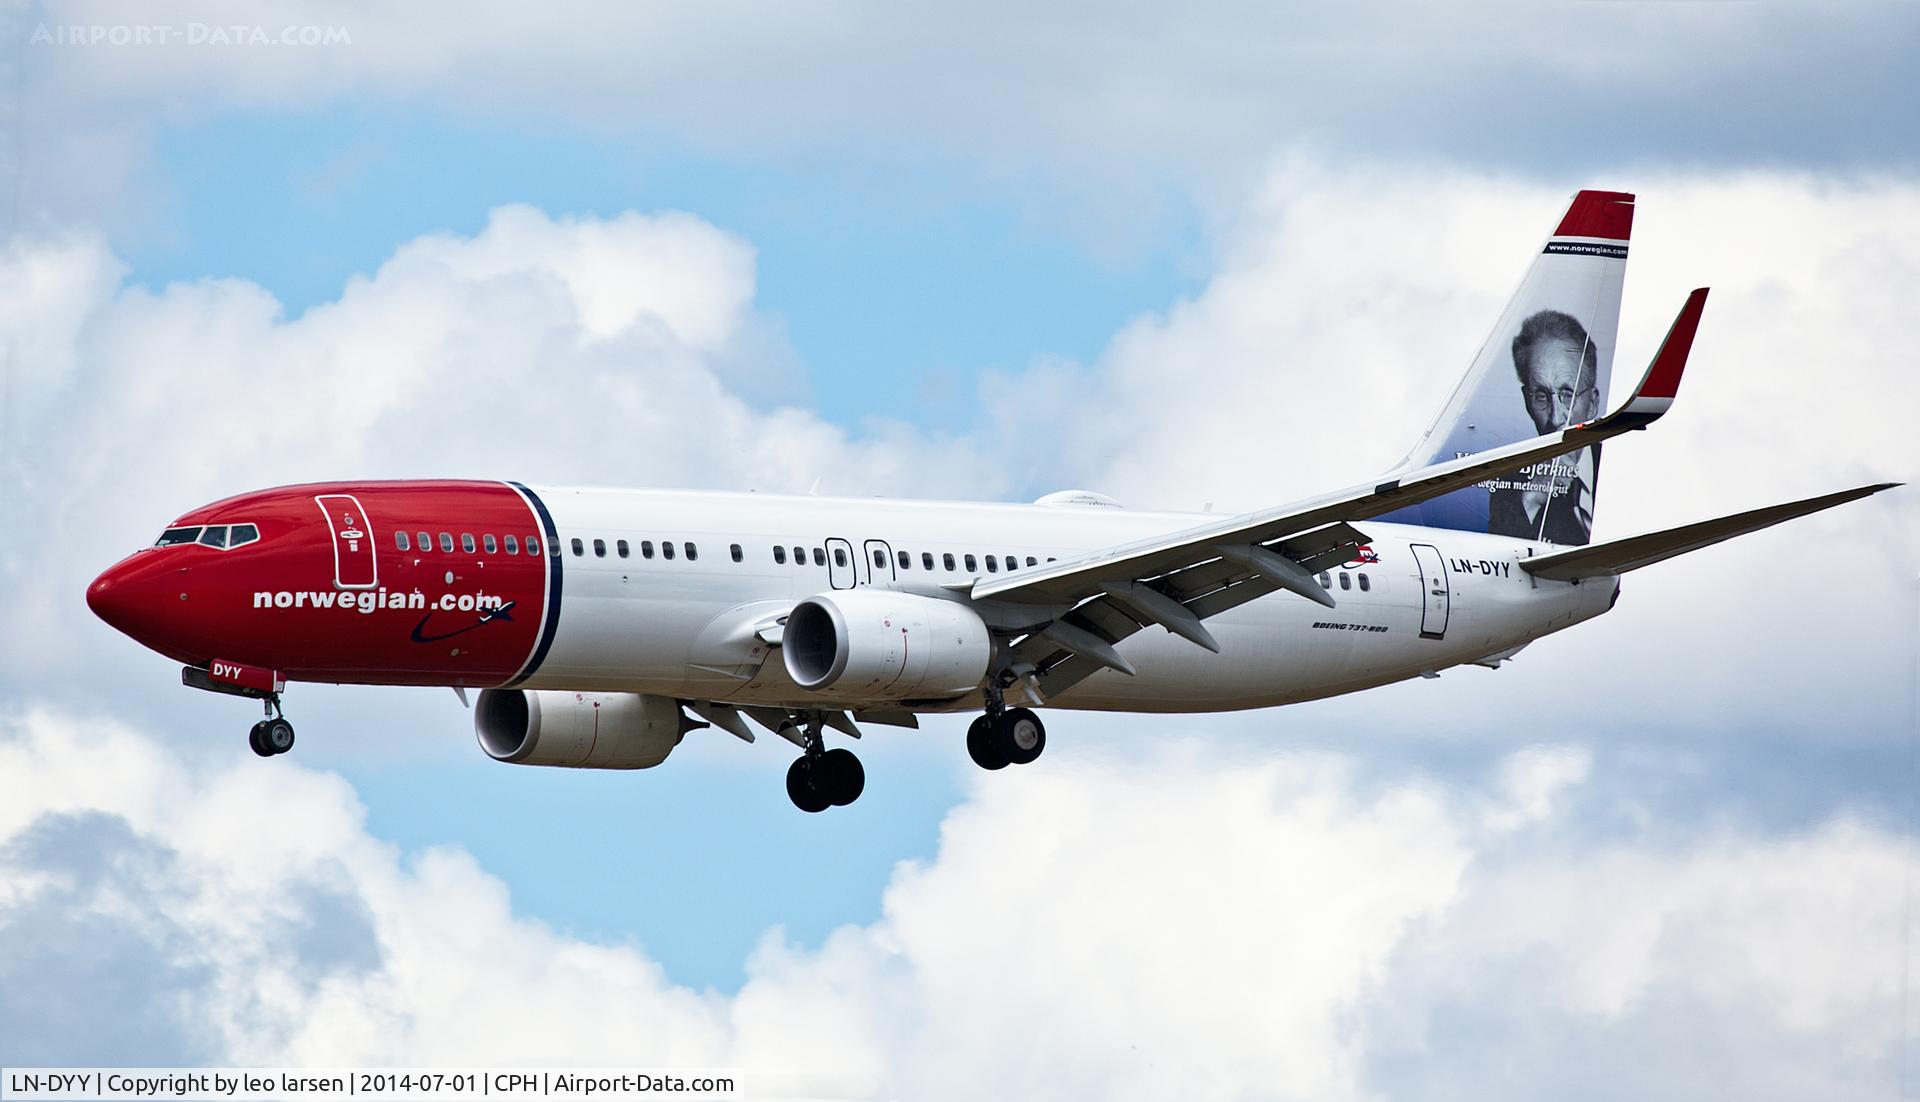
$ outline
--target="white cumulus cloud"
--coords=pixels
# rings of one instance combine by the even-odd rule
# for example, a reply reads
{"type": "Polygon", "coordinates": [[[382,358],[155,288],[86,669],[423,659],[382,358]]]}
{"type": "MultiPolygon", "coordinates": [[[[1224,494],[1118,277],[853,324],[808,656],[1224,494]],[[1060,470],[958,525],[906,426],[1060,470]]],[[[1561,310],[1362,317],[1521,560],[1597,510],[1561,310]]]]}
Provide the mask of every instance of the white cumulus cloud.
{"type": "Polygon", "coordinates": [[[595,136],[665,135],[688,148],[772,160],[817,157],[891,167],[904,152],[986,180],[1040,180],[1049,219],[1087,219],[1088,206],[1120,207],[1095,220],[1110,238],[1152,205],[1164,183],[1205,193],[1248,177],[1270,149],[1299,142],[1343,152],[1450,153],[1504,166],[1589,166],[1608,157],[1910,166],[1913,126],[1900,112],[1859,112],[1857,103],[1911,101],[1916,84],[1904,52],[1917,22],[1901,5],[1815,9],[1609,6],[1571,9],[1501,2],[1393,6],[1377,16],[1318,5],[1103,5],[1097,16],[1006,4],[913,3],[874,9],[834,4],[787,9],[720,3],[672,9],[601,2],[552,9],[501,4],[278,3],[268,10],[232,0],[191,0],[159,10],[133,0],[48,0],[4,25],[20,58],[27,193],[34,209],[138,212],[147,151],[158,126],[236,112],[351,104],[497,118],[595,136]],[[149,43],[93,39],[145,28],[171,29],[149,43]],[[345,32],[329,45],[299,45],[304,28],[345,32]]]}
{"type": "Polygon", "coordinates": [[[1443,781],[1416,771],[1364,780],[1341,755],[1278,755],[1252,766],[1195,744],[1141,758],[1080,759],[1041,773],[990,776],[947,818],[935,856],[897,869],[877,920],[803,947],[770,930],[736,994],[686,989],[634,946],[587,944],[516,913],[507,888],[457,848],[403,853],[367,834],[356,795],[341,779],[284,760],[183,763],[145,731],[60,711],[10,712],[0,735],[0,1028],[0,1054],[10,1063],[144,1059],[231,1062],[722,1066],[808,1076],[852,1093],[915,1097],[1451,1098],[1464,1088],[1504,1096],[1686,1097],[1723,1086],[1746,1098],[1889,1098],[1897,1084],[1907,840],[1844,814],[1783,836],[1721,831],[1679,840],[1643,833],[1595,841],[1565,831],[1581,817],[1585,753],[1563,745],[1525,751],[1482,780],[1443,781]]]}

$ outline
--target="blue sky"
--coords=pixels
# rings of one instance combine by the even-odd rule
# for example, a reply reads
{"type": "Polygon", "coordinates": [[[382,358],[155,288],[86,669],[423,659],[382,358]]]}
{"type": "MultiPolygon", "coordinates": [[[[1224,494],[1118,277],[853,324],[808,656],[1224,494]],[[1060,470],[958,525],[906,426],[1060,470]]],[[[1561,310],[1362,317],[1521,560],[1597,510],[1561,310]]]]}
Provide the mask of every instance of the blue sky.
{"type": "Polygon", "coordinates": [[[673,138],[643,134],[619,138],[454,117],[419,107],[343,103],[321,111],[230,114],[157,130],[154,175],[163,206],[160,221],[134,234],[131,279],[152,285],[210,277],[243,276],[272,291],[292,313],[337,297],[348,276],[371,273],[399,242],[430,233],[474,234],[503,202],[530,203],[554,214],[613,215],[625,210],[686,210],[751,241],[757,250],[758,306],[780,323],[803,376],[772,387],[768,399],[826,404],[844,424],[879,415],[937,431],[972,425],[973,380],[986,370],[1014,371],[1040,355],[1088,361],[1127,319],[1194,292],[1204,271],[1206,242],[1192,200],[1169,187],[1142,208],[1126,242],[1112,246],[1051,217],[1060,198],[1028,185],[994,184],[970,165],[928,156],[836,155],[763,161],[696,151],[673,138]]]}
{"type": "MultiPolygon", "coordinates": [[[[1495,1058],[1473,1027],[1513,1042],[1507,1093],[1653,1095],[1704,1083],[1875,1098],[1913,1035],[1885,984],[1913,818],[1916,516],[1897,494],[1634,578],[1617,612],[1492,671],[1472,669],[1360,696],[1235,717],[1059,716],[1044,770],[984,776],[965,759],[959,717],[869,732],[867,792],[853,808],[807,818],[784,800],[785,743],[698,732],[661,768],[631,775],[512,768],[484,759],[451,692],[300,685],[288,702],[302,735],[290,765],[245,753],[250,705],[181,691],[174,668],[84,614],[80,585],[181,510],[244,487],[349,473],[763,488],[1018,498],[1081,483],[1152,503],[1268,502],[1372,471],[1426,423],[1568,190],[1589,185],[1642,191],[1620,354],[1648,351],[1686,287],[1721,287],[1695,359],[1699,402],[1609,453],[1610,536],[1916,471],[1907,421],[1912,288],[1920,277],[1920,140],[1913,7],[1489,4],[1363,18],[1319,8],[1077,14],[914,7],[830,26],[802,14],[587,6],[561,17],[498,8],[354,14],[355,46],[335,51],[26,50],[14,76],[21,131],[1,138],[20,196],[8,243],[0,481],[46,539],[0,551],[13,632],[0,656],[0,805],[0,874],[0,977],[76,978],[73,998],[49,1009],[0,994],[0,1030],[29,1040],[0,1059],[456,1061],[485,996],[453,983],[465,969],[556,1023],[523,1052],[621,1061],[625,1037],[687,1022],[657,1061],[794,1060],[751,1022],[827,1016],[885,1073],[873,1093],[948,1095],[957,1081],[1061,1097],[1166,1093],[1193,1064],[1133,1065],[1136,1027],[1301,1097],[1426,1096],[1495,1058]],[[716,337],[571,349],[578,324],[535,303],[519,318],[470,270],[507,204],[527,205],[525,274],[547,272],[575,230],[650,273],[666,212],[686,212],[684,281],[722,303],[716,337]],[[220,982],[292,958],[285,1017],[253,1029],[220,982]],[[393,1041],[339,1041],[318,975],[351,985],[393,1041]],[[1622,1058],[1699,1020],[1726,1037],[1726,1052],[1622,1058]],[[365,401],[327,401],[305,373],[357,378],[365,401]],[[488,438],[502,409],[536,419],[531,440],[488,438]],[[416,935],[438,923],[458,952],[436,961],[416,935]],[[92,1048],[50,1024],[105,1020],[92,1048]],[[1807,379],[1838,362],[1858,383],[1839,391],[1807,379]],[[124,899],[144,900],[157,926],[117,919],[124,899]],[[1032,1036],[1059,1059],[1004,1062],[1032,1036]],[[110,992],[82,941],[126,978],[110,992]],[[190,966],[179,946],[236,944],[190,966]],[[1618,923],[1567,904],[1612,899],[1618,923]],[[1771,943],[1803,963],[1769,971],[1771,943]]],[[[34,7],[15,26],[123,18],[79,2],[34,7]]],[[[689,332],[681,305],[640,304],[689,332]]]]}
{"type": "MultiPolygon", "coordinates": [[[[878,919],[878,901],[898,862],[933,857],[939,824],[968,778],[948,736],[944,753],[907,752],[884,733],[859,749],[866,767],[885,779],[842,816],[799,828],[774,770],[706,760],[683,762],[671,778],[554,770],[523,777],[469,751],[378,769],[341,757],[329,763],[349,777],[367,806],[370,831],[411,849],[450,844],[462,846],[510,883],[518,906],[582,937],[640,945],[682,983],[735,990],[744,977],[745,959],[769,927],[780,926],[797,942],[817,946],[835,927],[878,919]]],[[[785,756],[758,746],[750,762],[785,756]]]]}

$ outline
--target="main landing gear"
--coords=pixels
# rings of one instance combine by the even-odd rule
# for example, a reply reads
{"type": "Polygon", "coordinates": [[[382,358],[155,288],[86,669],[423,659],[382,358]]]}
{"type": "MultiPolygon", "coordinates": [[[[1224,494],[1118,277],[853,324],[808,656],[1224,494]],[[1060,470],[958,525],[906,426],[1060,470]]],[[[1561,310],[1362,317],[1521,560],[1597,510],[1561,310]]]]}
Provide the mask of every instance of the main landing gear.
{"type": "Polygon", "coordinates": [[[788,795],[796,807],[808,813],[818,813],[832,806],[846,806],[855,801],[864,790],[864,769],[856,754],[845,748],[825,749],[822,732],[823,722],[818,715],[808,716],[803,734],[804,752],[789,768],[786,781],[788,795]]]}
{"type": "Polygon", "coordinates": [[[988,691],[986,713],[972,722],[967,733],[967,751],[975,764],[986,770],[999,770],[1011,764],[1024,765],[1035,761],[1045,749],[1046,739],[1044,724],[1033,710],[1022,707],[1005,709],[1002,693],[996,687],[988,691]]]}
{"type": "Polygon", "coordinates": [[[271,757],[291,751],[295,741],[294,728],[281,711],[278,694],[270,694],[264,698],[268,717],[254,724],[249,735],[249,745],[256,754],[262,757],[271,757]]]}

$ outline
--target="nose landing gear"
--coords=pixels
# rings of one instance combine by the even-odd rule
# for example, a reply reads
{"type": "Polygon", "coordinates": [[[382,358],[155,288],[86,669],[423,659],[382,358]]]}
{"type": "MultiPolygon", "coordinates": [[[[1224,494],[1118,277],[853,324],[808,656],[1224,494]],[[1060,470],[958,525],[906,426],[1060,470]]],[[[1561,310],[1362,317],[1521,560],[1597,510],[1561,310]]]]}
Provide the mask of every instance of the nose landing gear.
{"type": "Polygon", "coordinates": [[[249,736],[249,744],[256,754],[264,758],[290,751],[296,738],[292,725],[282,717],[270,720],[262,720],[254,725],[249,736]]]}
{"type": "Polygon", "coordinates": [[[249,735],[249,745],[256,754],[262,757],[271,757],[291,751],[295,741],[294,728],[281,711],[278,694],[266,697],[268,717],[254,724],[249,735]]]}
{"type": "Polygon", "coordinates": [[[187,666],[182,668],[182,683],[189,688],[264,701],[266,718],[254,724],[249,734],[249,746],[258,756],[269,757],[291,751],[295,741],[294,729],[281,710],[280,689],[284,687],[285,679],[276,671],[216,660],[208,667],[187,666]]]}

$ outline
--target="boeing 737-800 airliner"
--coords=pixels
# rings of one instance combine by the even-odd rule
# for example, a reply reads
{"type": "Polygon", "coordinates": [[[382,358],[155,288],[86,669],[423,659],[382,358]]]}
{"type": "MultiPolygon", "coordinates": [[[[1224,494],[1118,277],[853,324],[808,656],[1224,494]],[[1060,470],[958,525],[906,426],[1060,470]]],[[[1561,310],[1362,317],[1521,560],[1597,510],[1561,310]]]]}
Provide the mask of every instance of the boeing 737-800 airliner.
{"type": "Polygon", "coordinates": [[[279,698],[290,681],[473,687],[479,745],[500,762],[628,770],[659,765],[691,729],[713,727],[752,743],[754,723],[797,744],[787,792],[807,812],[852,802],[864,788],[864,770],[850,750],[824,746],[828,731],[859,735],[861,724],[916,727],[918,713],[978,711],[966,747],[984,769],[1034,762],[1046,744],[1041,708],[1182,712],[1259,708],[1351,692],[1471,663],[1496,666],[1535,640],[1610,610],[1626,571],[1888,488],[1878,484],[1615,542],[1590,545],[1602,442],[1656,421],[1673,402],[1707,295],[1693,291],[1644,375],[1612,412],[1600,413],[1612,363],[1634,197],[1588,190],[1577,194],[1434,426],[1397,469],[1359,485],[1237,517],[1129,511],[1094,493],[1066,492],[1023,505],[536,487],[515,482],[411,481],[312,484],[249,492],[190,511],[91,584],[88,603],[107,623],[183,665],[186,685],[265,701],[250,744],[263,757],[287,751],[295,739],[279,698]]]}

